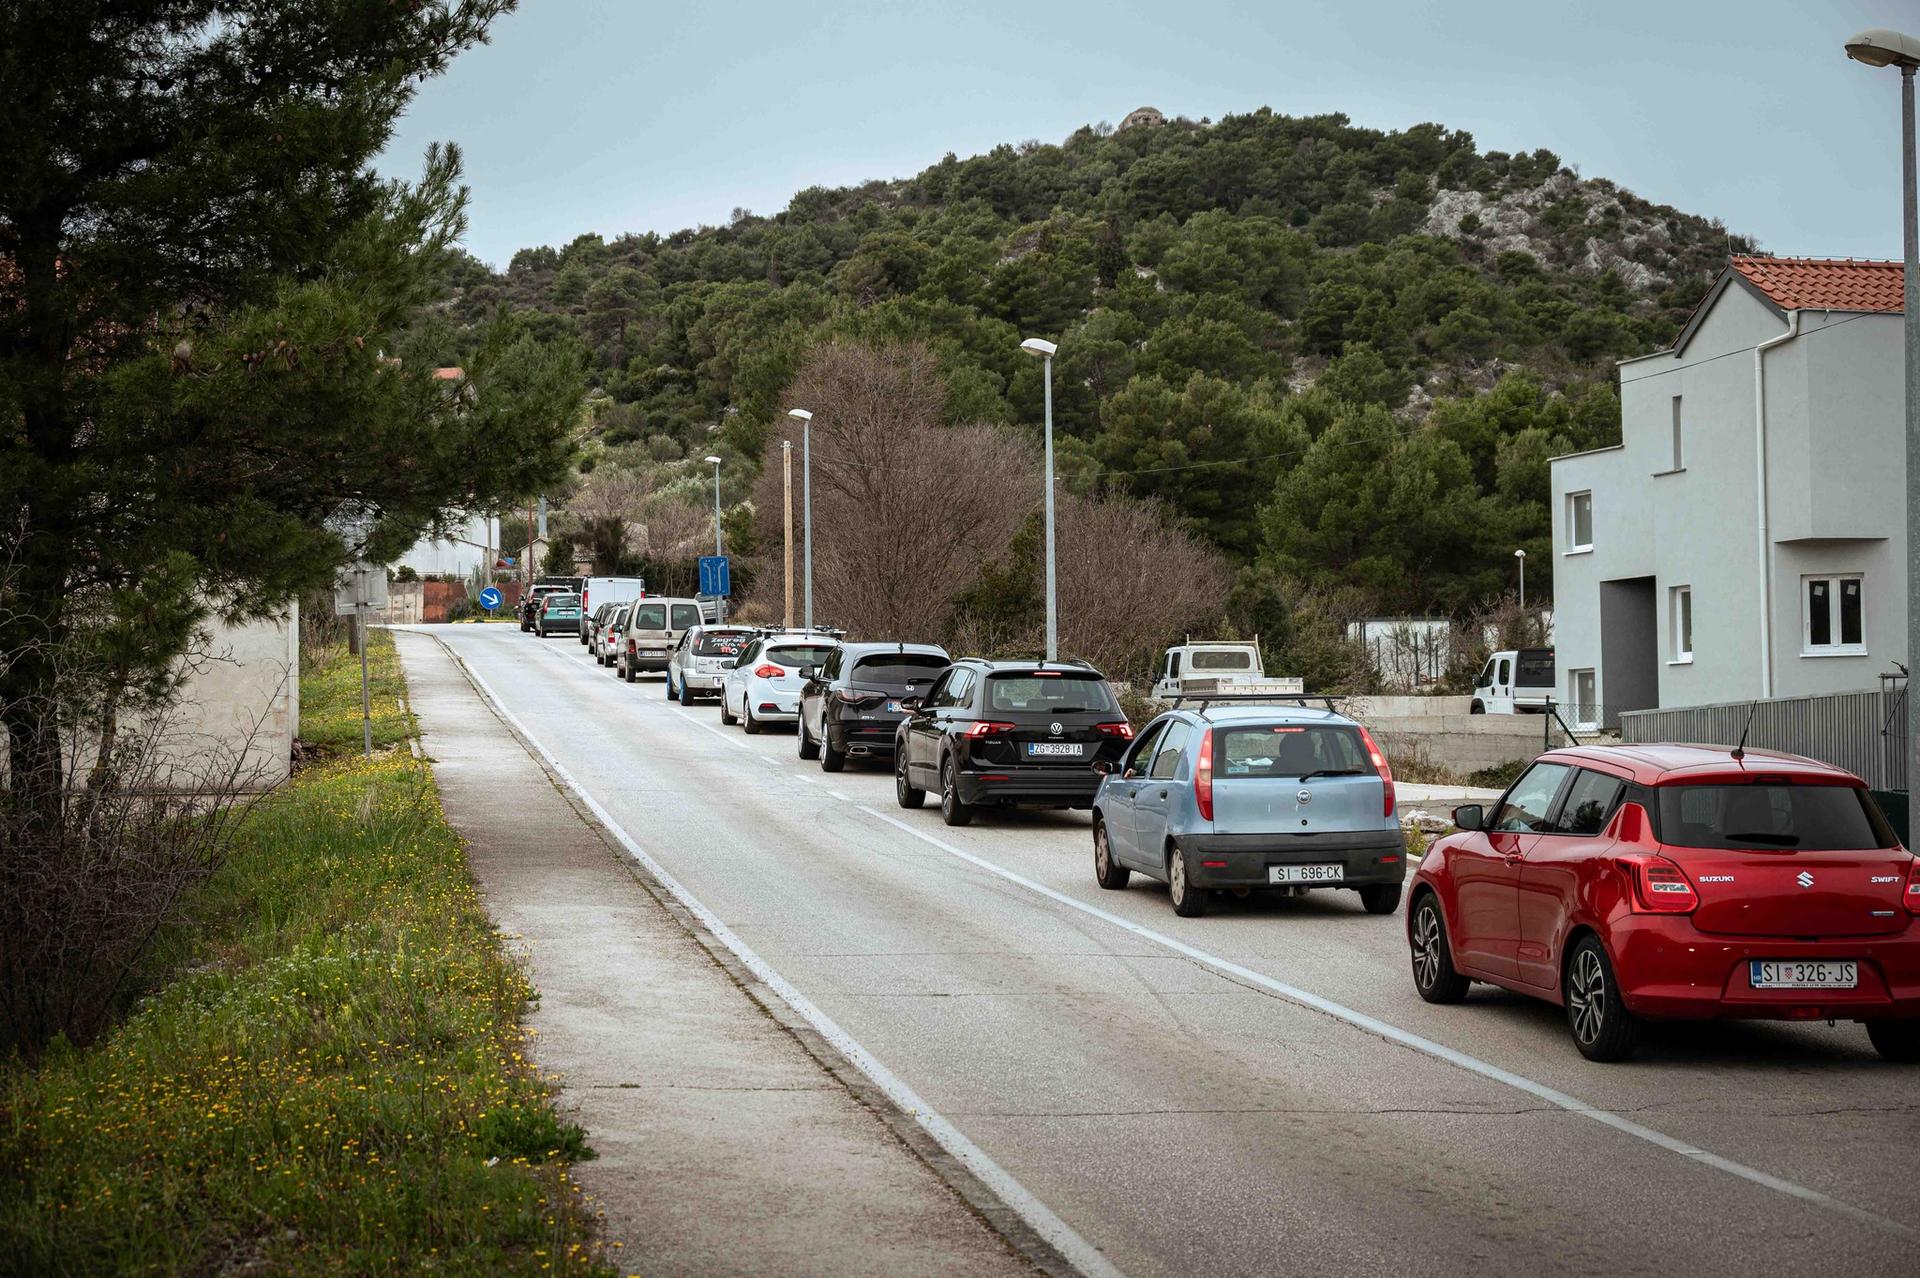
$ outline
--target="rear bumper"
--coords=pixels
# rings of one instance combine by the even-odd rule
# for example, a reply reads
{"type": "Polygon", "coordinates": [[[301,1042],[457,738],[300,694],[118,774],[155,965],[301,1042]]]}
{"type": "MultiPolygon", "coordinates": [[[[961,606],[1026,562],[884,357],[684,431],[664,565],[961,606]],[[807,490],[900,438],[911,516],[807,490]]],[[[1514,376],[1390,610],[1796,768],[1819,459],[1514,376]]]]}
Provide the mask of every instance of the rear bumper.
{"type": "Polygon", "coordinates": [[[780,721],[798,719],[799,692],[784,693],[762,687],[756,688],[749,686],[746,691],[748,702],[756,719],[766,721],[780,721]]]}
{"type": "Polygon", "coordinates": [[[572,634],[578,636],[581,630],[580,622],[576,620],[549,620],[542,622],[536,623],[536,629],[542,630],[547,634],[572,634]]]}
{"type": "Polygon", "coordinates": [[[891,758],[895,751],[898,719],[888,721],[874,720],[859,720],[830,722],[824,726],[826,742],[836,752],[854,758],[877,757],[891,758]]]}
{"type": "Polygon", "coordinates": [[[1048,805],[1090,808],[1103,777],[1086,765],[1044,767],[1012,766],[957,771],[955,781],[960,799],[967,804],[1048,805]]]}
{"type": "Polygon", "coordinates": [[[1642,1016],[1683,1019],[1871,1019],[1920,1016],[1920,922],[1909,918],[1903,931],[1862,938],[1806,941],[1790,938],[1730,937],[1700,932],[1686,916],[1626,915],[1610,927],[1608,941],[1622,995],[1629,1009],[1642,1016]],[[1756,990],[1750,983],[1750,962],[1757,960],[1857,960],[1859,985],[1853,990],[1756,990]]]}
{"type": "Polygon", "coordinates": [[[1175,835],[1175,845],[1185,857],[1189,882],[1202,887],[1273,887],[1272,867],[1337,864],[1343,868],[1339,881],[1284,885],[1298,887],[1353,887],[1402,882],[1406,872],[1404,844],[1397,830],[1295,835],[1253,834],[1236,835],[1202,834],[1175,835]]]}
{"type": "Polygon", "coordinates": [[[664,671],[668,667],[671,654],[667,652],[653,653],[637,653],[629,652],[625,654],[625,659],[629,667],[637,671],[664,671]]]}
{"type": "Polygon", "coordinates": [[[685,672],[682,677],[683,685],[691,691],[719,693],[724,681],[724,673],[714,672],[695,672],[685,672]]]}

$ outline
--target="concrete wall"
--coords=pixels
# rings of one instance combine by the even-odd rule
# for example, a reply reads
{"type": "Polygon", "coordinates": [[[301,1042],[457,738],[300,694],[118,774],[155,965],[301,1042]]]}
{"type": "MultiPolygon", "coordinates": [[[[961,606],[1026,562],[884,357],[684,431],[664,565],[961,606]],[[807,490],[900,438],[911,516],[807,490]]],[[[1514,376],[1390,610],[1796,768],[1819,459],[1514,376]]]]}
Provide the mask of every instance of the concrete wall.
{"type": "Polygon", "coordinates": [[[1761,541],[1755,442],[1754,346],[1786,333],[1787,322],[1736,282],[1721,294],[1685,348],[1621,364],[1623,442],[1615,448],[1555,459],[1552,465],[1557,666],[1562,700],[1571,701],[1571,671],[1595,669],[1597,701],[1612,708],[1640,699],[1639,666],[1607,660],[1601,583],[1631,578],[1653,579],[1656,705],[1681,706],[1741,700],[1763,695],[1762,626],[1771,620],[1773,695],[1785,696],[1873,687],[1877,673],[1906,658],[1901,316],[1803,313],[1800,336],[1766,352],[1768,537],[1761,541]],[[1802,577],[1809,572],[1863,573],[1867,653],[1855,656],[1802,655],[1802,577]],[[1567,495],[1584,489],[1593,492],[1593,549],[1575,552],[1569,544],[1567,495]],[[1692,590],[1693,648],[1690,661],[1674,651],[1671,590],[1675,585],[1692,590]],[[1683,467],[1672,467],[1672,396],[1682,399],[1683,467]],[[1634,671],[1626,688],[1609,685],[1609,669],[1634,671]],[[1763,569],[1762,544],[1771,547],[1772,576],[1763,569]]]}
{"type": "Polygon", "coordinates": [[[195,657],[179,703],[166,721],[160,745],[170,763],[168,784],[191,789],[236,759],[243,779],[251,788],[267,788],[287,781],[299,718],[298,606],[284,620],[250,623],[236,627],[214,626],[210,643],[195,657]]]}
{"type": "Polygon", "coordinates": [[[1344,705],[1345,712],[1360,720],[1369,721],[1375,718],[1429,718],[1437,716],[1465,717],[1469,714],[1472,698],[1468,696],[1374,695],[1350,698],[1344,705]]]}
{"type": "Polygon", "coordinates": [[[500,537],[497,519],[475,516],[455,530],[460,540],[424,540],[414,545],[394,566],[409,566],[422,576],[433,575],[469,577],[487,562],[484,546],[493,546],[497,556],[500,537]]]}
{"type": "Polygon", "coordinates": [[[1497,766],[1519,759],[1531,759],[1546,749],[1543,736],[1546,720],[1541,716],[1472,716],[1464,715],[1396,716],[1374,716],[1361,718],[1390,758],[1408,759],[1417,757],[1460,774],[1497,766]]]}

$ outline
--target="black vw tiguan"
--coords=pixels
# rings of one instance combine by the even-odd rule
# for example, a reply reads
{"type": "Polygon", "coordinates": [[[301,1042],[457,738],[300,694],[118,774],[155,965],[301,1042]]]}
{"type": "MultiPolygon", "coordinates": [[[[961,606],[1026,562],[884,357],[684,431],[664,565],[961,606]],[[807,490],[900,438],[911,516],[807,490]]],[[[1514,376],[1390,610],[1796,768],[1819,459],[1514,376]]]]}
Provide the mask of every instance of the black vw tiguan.
{"type": "Polygon", "coordinates": [[[1075,662],[994,661],[964,657],[954,664],[924,698],[904,702],[909,714],[899,727],[895,754],[896,796],[901,807],[919,807],[929,789],[939,793],[943,818],[948,825],[967,825],[979,805],[1090,808],[1101,778],[1092,765],[1120,759],[1132,737],[1132,729],[1100,672],[1075,662]]]}
{"type": "Polygon", "coordinates": [[[799,698],[798,751],[800,759],[818,759],[824,771],[839,772],[848,758],[884,757],[893,753],[896,727],[903,717],[903,701],[923,695],[951,661],[938,645],[866,642],[842,644],[832,652],[823,666],[801,670],[806,679],[799,698]]]}

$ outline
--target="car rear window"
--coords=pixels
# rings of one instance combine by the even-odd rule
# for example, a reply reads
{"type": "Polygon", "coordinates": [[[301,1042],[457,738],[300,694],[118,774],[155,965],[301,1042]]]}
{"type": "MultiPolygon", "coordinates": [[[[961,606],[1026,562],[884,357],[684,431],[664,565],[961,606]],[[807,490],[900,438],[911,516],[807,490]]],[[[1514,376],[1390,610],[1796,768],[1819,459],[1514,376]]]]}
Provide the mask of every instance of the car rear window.
{"type": "Polygon", "coordinates": [[[922,680],[947,668],[951,663],[946,657],[935,654],[893,653],[879,653],[857,658],[854,662],[850,676],[864,681],[893,684],[922,680]]]}
{"type": "Polygon", "coordinates": [[[547,596],[542,605],[552,609],[569,608],[578,608],[580,601],[577,595],[557,593],[547,596]]]}
{"type": "Polygon", "coordinates": [[[1795,850],[1849,850],[1892,847],[1898,840],[1865,789],[1847,785],[1746,783],[1723,785],[1679,785],[1658,788],[1661,840],[1671,845],[1704,849],[1795,850]]]}
{"type": "Polygon", "coordinates": [[[816,644],[812,645],[782,645],[768,648],[764,655],[769,660],[786,667],[798,669],[803,667],[823,665],[833,650],[834,645],[816,644]]]}
{"type": "Polygon", "coordinates": [[[703,631],[695,642],[693,651],[698,656],[736,656],[753,636],[748,630],[732,631],[703,631]]]}
{"type": "Polygon", "coordinates": [[[1311,773],[1346,772],[1375,775],[1356,728],[1337,725],[1307,725],[1263,724],[1214,728],[1217,769],[1223,777],[1297,777],[1311,773]]]}
{"type": "Polygon", "coordinates": [[[701,623],[701,619],[698,606],[689,604],[672,605],[672,629],[678,631],[688,629],[701,623]]]}
{"type": "Polygon", "coordinates": [[[667,626],[665,605],[657,604],[641,604],[636,607],[628,624],[630,628],[639,629],[664,630],[667,626]]]}
{"type": "Polygon", "coordinates": [[[1190,667],[1195,670],[1247,670],[1251,668],[1251,655],[1245,652],[1231,651],[1213,651],[1199,650],[1191,653],[1190,667]]]}
{"type": "Polygon", "coordinates": [[[1045,713],[1064,711],[1108,711],[1117,708],[1103,679],[1096,675],[1064,673],[1040,674],[995,674],[988,677],[988,708],[1004,712],[1035,711],[1045,713]]]}
{"type": "Polygon", "coordinates": [[[1554,654],[1551,650],[1521,650],[1518,655],[1515,684],[1533,687],[1554,687],[1556,682],[1554,654]]]}

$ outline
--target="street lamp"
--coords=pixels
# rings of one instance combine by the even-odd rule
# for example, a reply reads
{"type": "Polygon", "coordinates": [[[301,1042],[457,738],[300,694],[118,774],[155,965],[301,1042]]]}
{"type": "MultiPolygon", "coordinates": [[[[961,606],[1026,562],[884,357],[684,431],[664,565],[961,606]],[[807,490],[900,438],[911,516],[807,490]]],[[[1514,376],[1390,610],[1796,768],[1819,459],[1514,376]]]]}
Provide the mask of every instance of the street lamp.
{"type": "Polygon", "coordinates": [[[1526,552],[1523,547],[1514,551],[1514,555],[1518,562],[1519,584],[1519,607],[1524,611],[1526,606],[1525,583],[1525,568],[1526,552]]]}
{"type": "Polygon", "coordinates": [[[810,490],[810,426],[813,415],[808,409],[795,408],[788,410],[788,416],[801,421],[803,425],[803,625],[809,632],[813,628],[811,511],[810,490]]]}
{"type": "Polygon", "coordinates": [[[1029,338],[1021,343],[1021,351],[1043,360],[1044,394],[1045,536],[1046,660],[1055,662],[1058,658],[1056,573],[1055,560],[1055,515],[1051,376],[1051,363],[1058,345],[1038,338],[1029,338]]]}
{"type": "MultiPolygon", "coordinates": [[[[714,466],[714,487],[716,556],[724,556],[721,517],[722,513],[721,502],[720,471],[722,458],[716,455],[708,455],[703,459],[714,466]]],[[[724,624],[726,611],[726,598],[722,594],[718,599],[716,617],[719,623],[724,624]]]]}
{"type": "Polygon", "coordinates": [[[1916,206],[1915,73],[1920,66],[1920,37],[1885,29],[1861,31],[1845,43],[1847,57],[1873,67],[1898,66],[1902,79],[1901,115],[1903,154],[1902,179],[1904,254],[1906,505],[1908,717],[1907,784],[1909,792],[1920,786],[1920,705],[1916,705],[1913,671],[1920,662],[1920,216],[1916,206]]]}

